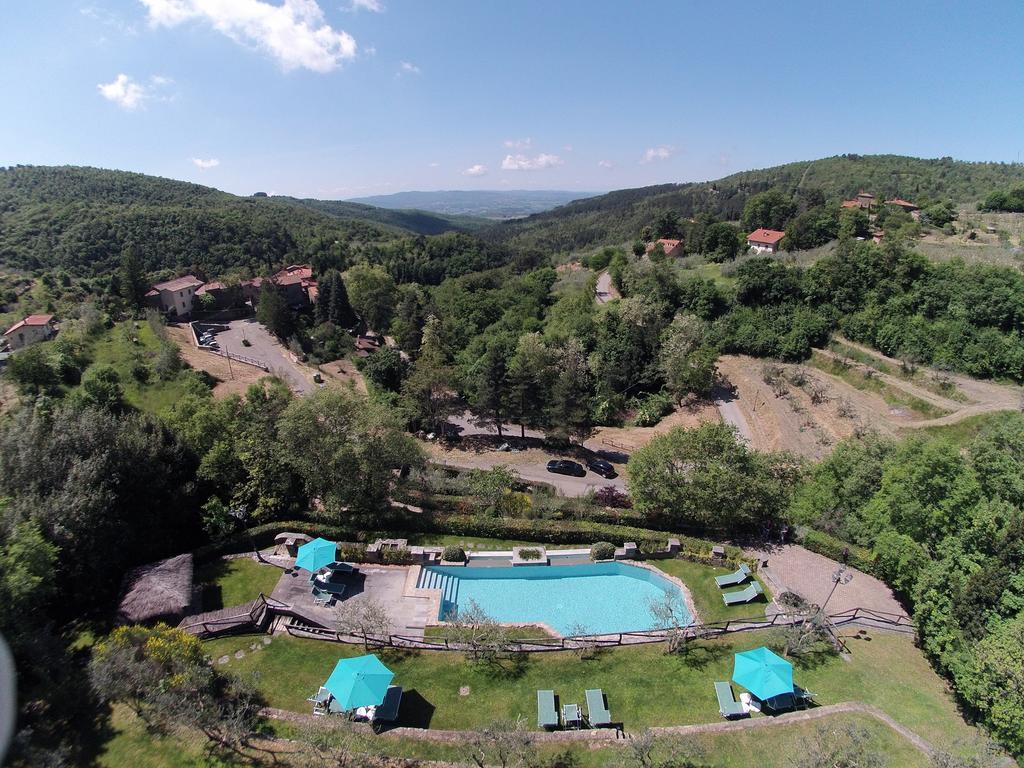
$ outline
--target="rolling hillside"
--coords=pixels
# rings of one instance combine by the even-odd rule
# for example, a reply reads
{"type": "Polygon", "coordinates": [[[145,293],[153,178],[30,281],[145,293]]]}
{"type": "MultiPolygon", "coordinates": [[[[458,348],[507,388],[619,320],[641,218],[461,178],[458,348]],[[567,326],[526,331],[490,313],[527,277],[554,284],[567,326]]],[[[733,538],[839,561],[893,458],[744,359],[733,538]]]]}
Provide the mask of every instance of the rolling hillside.
{"type": "Polygon", "coordinates": [[[109,273],[128,244],[134,245],[148,271],[192,269],[215,275],[237,268],[257,271],[282,262],[307,260],[318,254],[392,240],[412,234],[432,234],[467,229],[446,218],[423,212],[391,211],[353,204],[260,197],[240,197],[200,185],[133,173],[81,167],[45,167],[19,166],[0,170],[0,264],[19,269],[63,269],[80,276],[109,273]]]}
{"type": "Polygon", "coordinates": [[[570,203],[554,210],[496,226],[488,235],[511,245],[564,251],[635,239],[643,226],[650,224],[661,211],[673,209],[686,218],[703,211],[730,220],[738,219],[748,196],[774,187],[810,202],[836,201],[864,189],[885,197],[899,196],[910,199],[949,199],[958,204],[975,204],[993,189],[1024,182],[1024,165],[1001,163],[974,163],[949,159],[923,159],[891,155],[844,155],[817,160],[797,162],[766,169],[747,171],[704,183],[669,184],[619,191],[570,203]]]}
{"type": "Polygon", "coordinates": [[[489,219],[502,219],[517,218],[547,211],[575,200],[594,196],[599,193],[549,190],[445,190],[441,191],[412,191],[354,199],[349,202],[362,203],[389,209],[417,209],[446,215],[482,217],[489,219]]]}

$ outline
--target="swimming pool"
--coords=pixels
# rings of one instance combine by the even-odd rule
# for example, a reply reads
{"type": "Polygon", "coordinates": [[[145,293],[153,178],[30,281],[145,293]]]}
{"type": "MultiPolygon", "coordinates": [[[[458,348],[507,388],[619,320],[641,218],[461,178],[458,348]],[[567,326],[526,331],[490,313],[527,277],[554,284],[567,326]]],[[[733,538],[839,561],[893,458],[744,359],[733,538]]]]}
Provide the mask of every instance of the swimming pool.
{"type": "Polygon", "coordinates": [[[427,566],[422,569],[417,584],[421,588],[442,590],[442,600],[438,619],[449,619],[472,600],[493,619],[509,623],[543,623],[562,635],[575,634],[577,627],[583,627],[586,634],[603,634],[654,629],[659,627],[650,610],[651,601],[663,601],[666,593],[676,600],[688,623],[691,619],[681,591],[675,583],[650,570],[619,562],[603,562],[579,565],[510,567],[467,567],[427,566]]]}

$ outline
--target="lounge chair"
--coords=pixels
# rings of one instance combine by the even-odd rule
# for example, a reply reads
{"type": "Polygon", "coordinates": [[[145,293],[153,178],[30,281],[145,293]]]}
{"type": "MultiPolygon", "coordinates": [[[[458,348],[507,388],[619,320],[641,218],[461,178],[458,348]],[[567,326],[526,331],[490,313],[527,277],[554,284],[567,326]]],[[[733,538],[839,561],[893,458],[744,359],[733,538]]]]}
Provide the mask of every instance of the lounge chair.
{"type": "Polygon", "coordinates": [[[611,714],[606,705],[606,698],[602,689],[588,689],[585,693],[586,704],[587,708],[587,721],[591,727],[597,727],[610,726],[612,722],[611,714]]]}
{"type": "Polygon", "coordinates": [[[332,604],[336,596],[328,590],[324,590],[315,586],[312,591],[313,600],[315,605],[328,606],[332,604]]]}
{"type": "Polygon", "coordinates": [[[381,704],[375,707],[371,718],[371,722],[376,723],[388,723],[397,720],[402,697],[403,690],[401,686],[392,685],[388,687],[384,698],[381,704]]]}
{"type": "Polygon", "coordinates": [[[562,707],[562,719],[565,728],[581,728],[583,723],[581,710],[578,704],[567,704],[562,707]]]}
{"type": "Polygon", "coordinates": [[[336,561],[325,567],[332,572],[346,574],[350,574],[358,571],[357,567],[349,563],[340,561],[336,561]]]}
{"type": "Polygon", "coordinates": [[[327,706],[333,695],[325,688],[321,686],[317,693],[307,698],[308,701],[313,703],[313,715],[317,716],[325,714],[327,706]]]}
{"type": "Polygon", "coordinates": [[[746,714],[742,703],[735,699],[731,686],[728,682],[715,682],[714,685],[721,715],[725,718],[741,717],[746,714]]]}
{"type": "Polygon", "coordinates": [[[560,721],[556,705],[554,693],[552,690],[537,690],[537,697],[538,719],[538,727],[545,729],[554,729],[559,727],[560,721]]]}
{"type": "Polygon", "coordinates": [[[746,563],[742,563],[735,572],[715,577],[715,581],[719,588],[724,588],[732,586],[737,586],[744,583],[750,577],[751,573],[750,569],[746,563]]]}
{"type": "Polygon", "coordinates": [[[754,581],[744,589],[735,592],[723,593],[723,599],[726,606],[730,606],[749,603],[758,597],[764,594],[763,589],[759,582],[754,581]]]}

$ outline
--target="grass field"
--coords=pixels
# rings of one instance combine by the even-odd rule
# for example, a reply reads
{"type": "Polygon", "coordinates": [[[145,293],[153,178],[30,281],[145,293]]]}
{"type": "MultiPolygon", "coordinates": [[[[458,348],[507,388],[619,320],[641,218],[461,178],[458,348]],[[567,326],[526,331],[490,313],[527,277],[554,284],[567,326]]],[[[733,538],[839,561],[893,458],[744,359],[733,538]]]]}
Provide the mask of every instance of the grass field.
{"type": "Polygon", "coordinates": [[[839,355],[843,356],[870,367],[880,372],[897,377],[933,393],[960,402],[966,402],[967,398],[959,387],[951,381],[941,382],[928,375],[925,369],[919,369],[913,372],[909,372],[900,366],[894,366],[876,356],[854,347],[838,341],[832,341],[829,345],[829,349],[839,355]]]}
{"type": "MultiPolygon", "coordinates": [[[[660,644],[610,649],[582,661],[570,652],[532,654],[517,663],[490,666],[468,663],[460,653],[381,650],[381,656],[407,691],[400,717],[401,724],[422,727],[468,729],[482,726],[496,719],[523,716],[534,722],[536,689],[553,687],[564,702],[581,701],[585,688],[600,687],[607,693],[613,717],[632,732],[650,726],[714,722],[719,718],[712,682],[730,679],[733,654],[765,644],[778,648],[781,640],[779,632],[762,630],[692,644],[687,654],[666,656],[660,644]],[[460,689],[469,686],[470,694],[461,696],[460,689]]],[[[946,686],[907,637],[874,632],[850,640],[852,651],[848,659],[824,652],[796,661],[795,681],[815,693],[820,704],[859,700],[879,707],[901,723],[936,745],[950,747],[973,738],[975,732],[959,715],[946,686]]],[[[278,635],[269,646],[253,652],[250,637],[223,638],[205,643],[212,658],[228,655],[230,662],[217,668],[245,676],[257,673],[257,683],[271,706],[302,712],[308,709],[306,698],[326,679],[338,658],[360,655],[363,648],[278,635]],[[238,649],[247,652],[241,660],[232,656],[238,649]]]]}
{"type": "Polygon", "coordinates": [[[837,360],[815,352],[807,363],[811,366],[835,376],[857,389],[866,392],[877,394],[892,408],[898,408],[920,418],[929,419],[947,415],[949,411],[934,405],[888,384],[876,377],[869,377],[861,370],[843,364],[837,360]]]}
{"type": "Polygon", "coordinates": [[[276,567],[259,563],[247,557],[227,560],[219,559],[203,566],[197,570],[195,581],[202,587],[203,611],[209,611],[253,601],[261,592],[266,596],[271,593],[279,581],[282,571],[276,567]]]}
{"type": "MultiPolygon", "coordinates": [[[[888,727],[867,716],[837,715],[815,723],[794,723],[766,730],[688,736],[683,743],[706,768],[749,768],[755,761],[758,768],[789,768],[819,728],[855,727],[867,733],[871,746],[887,758],[885,765],[909,768],[926,768],[930,763],[916,748],[888,727]]],[[[113,732],[97,762],[105,768],[204,768],[260,765],[240,757],[207,762],[201,734],[181,732],[163,738],[148,734],[138,719],[127,709],[118,706],[113,715],[113,732]]],[[[361,752],[461,764],[466,761],[466,750],[456,745],[420,741],[412,739],[374,736],[354,738],[353,749],[361,752]]],[[[587,745],[541,745],[537,755],[549,765],[554,764],[554,758],[569,750],[575,761],[561,763],[582,768],[610,768],[622,765],[626,744],[620,741],[600,749],[587,745]]],[[[265,741],[261,744],[263,764],[289,768],[300,763],[288,758],[293,746],[286,743],[265,741]]],[[[288,724],[271,722],[271,732],[280,738],[294,738],[296,729],[288,724]]]]}
{"type": "Polygon", "coordinates": [[[152,375],[147,383],[139,383],[132,375],[132,367],[137,360],[151,365],[159,349],[159,342],[148,323],[140,321],[119,323],[107,330],[91,343],[89,352],[92,360],[82,375],[87,377],[90,371],[100,366],[110,366],[118,373],[127,403],[141,410],[156,414],[164,412],[187,392],[187,385],[180,377],[170,381],[159,381],[152,375]]]}
{"type": "Polygon", "coordinates": [[[701,621],[705,623],[711,623],[731,619],[764,618],[765,598],[761,598],[753,603],[735,606],[726,606],[722,597],[722,592],[738,590],[737,586],[723,591],[717,585],[713,577],[731,572],[735,569],[708,566],[681,559],[660,560],[652,564],[665,572],[682,580],[688,587],[701,621]]]}
{"type": "Polygon", "coordinates": [[[953,424],[927,427],[916,431],[930,436],[948,440],[958,446],[963,447],[973,440],[984,429],[989,425],[1011,416],[1011,412],[1003,411],[971,416],[953,424]]]}

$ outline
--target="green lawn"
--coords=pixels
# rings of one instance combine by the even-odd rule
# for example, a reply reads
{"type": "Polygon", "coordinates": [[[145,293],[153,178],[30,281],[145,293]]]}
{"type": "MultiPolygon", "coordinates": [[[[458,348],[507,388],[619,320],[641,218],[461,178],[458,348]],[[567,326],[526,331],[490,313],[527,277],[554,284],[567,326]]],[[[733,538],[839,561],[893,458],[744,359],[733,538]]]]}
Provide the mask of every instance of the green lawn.
{"type": "MultiPolygon", "coordinates": [[[[509,638],[515,640],[545,640],[555,637],[543,627],[534,625],[524,626],[509,627],[507,633],[509,638]]],[[[452,630],[450,626],[445,625],[427,626],[424,631],[425,638],[430,639],[443,639],[449,636],[452,630]]]]}
{"type": "Polygon", "coordinates": [[[203,610],[207,611],[241,604],[254,600],[261,592],[266,596],[270,595],[280,579],[282,572],[279,568],[259,563],[247,557],[227,560],[218,559],[199,568],[196,575],[196,580],[202,587],[203,610]]]}
{"type": "MultiPolygon", "coordinates": [[[[633,732],[646,726],[716,722],[719,718],[712,682],[730,678],[733,654],[765,644],[779,647],[780,633],[761,630],[693,644],[686,655],[668,657],[660,644],[608,650],[583,661],[570,652],[530,654],[519,666],[489,667],[468,663],[460,653],[380,651],[382,657],[408,692],[401,716],[403,724],[441,728],[474,728],[499,718],[535,717],[535,690],[552,687],[565,701],[582,701],[584,689],[599,686],[607,693],[613,716],[633,732]],[[459,695],[462,686],[470,687],[470,695],[459,695]]],[[[961,719],[942,679],[936,675],[908,637],[877,632],[852,641],[849,659],[826,653],[797,663],[795,682],[815,692],[821,704],[855,700],[876,705],[903,724],[940,747],[971,740],[975,731],[961,719]]],[[[270,646],[250,652],[251,637],[223,638],[205,644],[211,657],[229,656],[229,662],[217,668],[247,676],[258,671],[258,684],[272,706],[302,712],[309,708],[306,699],[326,679],[338,658],[360,655],[363,647],[277,635],[270,646]],[[232,656],[237,649],[247,652],[241,660],[232,656]]]]}
{"type": "Polygon", "coordinates": [[[706,624],[731,619],[764,618],[764,609],[767,598],[761,598],[753,603],[736,606],[726,606],[722,597],[723,592],[737,590],[741,587],[732,587],[725,590],[720,589],[714,580],[715,576],[732,572],[736,569],[709,566],[681,559],[652,561],[653,565],[663,571],[682,580],[688,587],[701,621],[706,624]]]}
{"type": "MultiPolygon", "coordinates": [[[[813,723],[794,723],[766,730],[688,736],[684,743],[701,756],[701,764],[711,768],[748,768],[754,763],[760,768],[791,768],[794,758],[819,727],[839,727],[850,725],[865,730],[873,747],[888,758],[888,765],[904,768],[924,768],[930,764],[919,751],[888,727],[867,716],[839,715],[813,723]]],[[[251,767],[260,763],[240,759],[216,763],[204,762],[203,738],[197,733],[178,733],[164,738],[148,734],[136,717],[123,707],[116,707],[112,721],[112,734],[97,762],[105,768],[119,768],[128,765],[138,768],[197,768],[214,765],[251,767]]],[[[356,737],[353,748],[380,754],[461,764],[466,758],[465,750],[459,746],[404,738],[356,737]]],[[[622,741],[599,749],[583,744],[546,744],[539,747],[539,756],[547,760],[570,749],[579,768],[608,768],[621,765],[625,745],[622,741]]],[[[263,743],[261,747],[271,751],[252,756],[263,758],[263,764],[287,768],[296,764],[286,755],[290,745],[263,743]]],[[[294,738],[294,726],[275,721],[269,724],[271,732],[282,738],[294,738]]]]}

